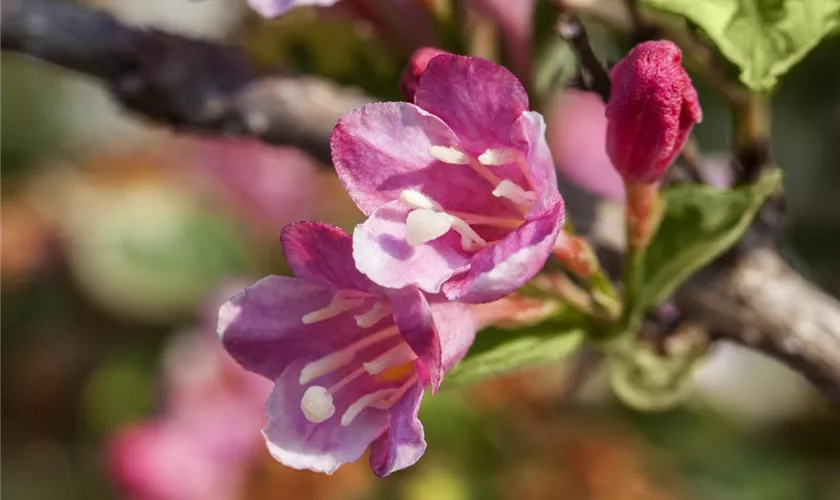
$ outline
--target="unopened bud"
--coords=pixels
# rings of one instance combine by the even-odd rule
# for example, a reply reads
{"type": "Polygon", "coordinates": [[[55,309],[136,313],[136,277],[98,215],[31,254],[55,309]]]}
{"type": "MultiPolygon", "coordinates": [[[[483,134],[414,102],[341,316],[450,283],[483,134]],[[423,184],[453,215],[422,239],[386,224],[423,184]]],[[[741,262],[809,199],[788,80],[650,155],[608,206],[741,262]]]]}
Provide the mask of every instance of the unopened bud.
{"type": "Polygon", "coordinates": [[[432,47],[423,47],[415,51],[412,55],[402,75],[400,83],[400,92],[407,101],[413,102],[419,79],[431,60],[435,57],[442,54],[448,54],[448,52],[432,47]]]}
{"type": "Polygon", "coordinates": [[[682,55],[680,49],[670,41],[650,41],[638,45],[623,59],[616,64],[611,72],[612,94],[605,112],[608,120],[606,146],[608,154],[615,168],[627,183],[650,183],[659,179],[680,153],[694,125],[702,120],[702,113],[696,91],[688,75],[681,64],[682,55]]]}

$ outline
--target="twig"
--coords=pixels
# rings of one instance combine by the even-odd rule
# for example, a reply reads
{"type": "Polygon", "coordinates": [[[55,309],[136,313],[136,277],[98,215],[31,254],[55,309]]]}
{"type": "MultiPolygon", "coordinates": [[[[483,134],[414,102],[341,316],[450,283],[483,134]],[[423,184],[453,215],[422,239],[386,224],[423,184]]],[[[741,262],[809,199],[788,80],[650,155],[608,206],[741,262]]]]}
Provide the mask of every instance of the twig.
{"type": "Polygon", "coordinates": [[[326,80],[280,73],[265,74],[256,69],[239,48],[186,38],[154,30],[144,30],[125,26],[109,14],[73,4],[47,0],[4,0],[2,4],[2,49],[19,53],[100,79],[126,107],[153,120],[184,131],[256,136],[270,143],[297,146],[325,163],[330,162],[329,139],[334,124],[341,115],[370,100],[362,94],[340,87],[326,80]]]}
{"type": "Polygon", "coordinates": [[[577,55],[582,69],[589,77],[583,81],[587,84],[588,89],[597,92],[606,103],[609,99],[611,90],[611,81],[608,73],[595,54],[589,42],[587,33],[579,18],[562,11],[562,7],[558,7],[561,11],[556,22],[555,31],[562,39],[570,43],[577,55]]]}

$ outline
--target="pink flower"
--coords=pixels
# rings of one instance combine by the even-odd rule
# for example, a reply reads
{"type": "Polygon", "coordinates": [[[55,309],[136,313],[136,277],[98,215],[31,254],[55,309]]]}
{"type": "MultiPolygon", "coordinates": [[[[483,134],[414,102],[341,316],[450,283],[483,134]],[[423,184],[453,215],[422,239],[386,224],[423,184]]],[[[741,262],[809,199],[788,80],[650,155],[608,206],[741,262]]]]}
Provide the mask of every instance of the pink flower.
{"type": "Polygon", "coordinates": [[[575,89],[567,89],[549,104],[547,113],[548,129],[548,140],[559,172],[572,183],[594,194],[619,201],[624,199],[624,182],[613,167],[605,148],[607,121],[604,112],[606,106],[597,94],[575,89]]]}
{"type": "Polygon", "coordinates": [[[650,41],[638,45],[611,70],[612,94],[606,109],[608,121],[606,148],[614,166],[626,183],[649,183],[657,181],[674,161],[681,151],[694,125],[702,120],[702,113],[696,91],[688,75],[681,65],[681,50],[670,41],[650,41]]]}
{"type": "Polygon", "coordinates": [[[331,140],[333,159],[339,177],[354,201],[369,218],[355,229],[353,244],[356,267],[371,280],[384,287],[397,288],[414,285],[431,294],[443,291],[449,299],[475,303],[492,301],[515,291],[543,267],[563,222],[563,201],[558,191],[552,158],[545,139],[545,125],[541,115],[528,109],[528,97],[523,87],[507,69],[482,59],[444,54],[431,59],[418,84],[413,103],[373,103],[354,110],[339,120],[331,140]]]}
{"type": "Polygon", "coordinates": [[[119,431],[110,441],[107,448],[109,472],[129,498],[140,500],[232,500],[239,498],[247,472],[259,449],[256,434],[264,423],[263,404],[271,389],[268,381],[239,367],[222,348],[209,331],[197,331],[178,336],[165,352],[163,379],[164,383],[164,409],[160,417],[136,423],[119,431]]]}
{"type": "Polygon", "coordinates": [[[472,0],[469,4],[477,12],[497,24],[504,37],[505,48],[510,65],[522,80],[527,82],[532,78],[533,64],[533,21],[535,4],[535,0],[472,0]]]}
{"type": "Polygon", "coordinates": [[[271,146],[252,139],[205,139],[187,142],[188,152],[195,163],[199,180],[204,182],[211,193],[258,232],[271,234],[272,239],[276,237],[277,229],[283,225],[312,215],[316,205],[315,178],[318,166],[315,160],[296,148],[271,146]]]}
{"type": "Polygon", "coordinates": [[[342,464],[356,460],[371,446],[370,463],[375,473],[381,477],[414,464],[426,450],[422,427],[417,416],[425,384],[437,389],[444,372],[465,354],[476,333],[468,310],[461,304],[426,298],[418,289],[386,290],[374,284],[354,269],[350,236],[340,230],[324,224],[305,222],[286,227],[281,236],[285,256],[296,277],[268,276],[222,306],[219,313],[219,334],[226,349],[246,368],[275,381],[275,388],[267,403],[268,425],[262,430],[271,455],[289,467],[332,473],[342,464]]]}
{"type": "Polygon", "coordinates": [[[262,16],[268,18],[272,18],[280,16],[284,14],[295,7],[310,6],[328,7],[338,2],[338,0],[248,0],[249,5],[262,16]]]}

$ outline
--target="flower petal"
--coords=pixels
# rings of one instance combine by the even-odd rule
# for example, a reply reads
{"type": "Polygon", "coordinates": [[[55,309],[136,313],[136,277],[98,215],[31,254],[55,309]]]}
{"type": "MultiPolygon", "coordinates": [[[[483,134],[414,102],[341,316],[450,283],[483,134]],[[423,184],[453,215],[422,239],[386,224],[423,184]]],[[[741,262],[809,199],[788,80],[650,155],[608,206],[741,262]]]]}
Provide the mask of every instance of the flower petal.
{"type": "Polygon", "coordinates": [[[268,18],[273,18],[284,14],[295,7],[304,6],[317,6],[326,7],[334,4],[339,0],[248,0],[249,5],[263,17],[268,18]]]}
{"type": "Polygon", "coordinates": [[[506,207],[491,196],[492,187],[468,166],[443,163],[435,159],[430,152],[431,146],[456,147],[459,141],[449,127],[438,118],[411,103],[370,103],[349,113],[340,119],[336,126],[331,139],[332,158],[339,178],[358,207],[368,216],[382,204],[398,199],[401,192],[407,189],[417,190],[436,201],[452,200],[455,204],[445,203],[447,209],[466,211],[486,210],[485,206],[489,204],[499,211],[506,207]]]}
{"type": "Polygon", "coordinates": [[[435,392],[439,386],[443,375],[441,344],[440,338],[429,303],[421,291],[415,287],[408,287],[389,293],[391,301],[394,320],[398,326],[403,338],[418,357],[424,369],[417,370],[429,380],[422,380],[423,384],[430,383],[435,392]]]}
{"type": "Polygon", "coordinates": [[[433,300],[430,306],[435,325],[439,333],[441,349],[441,362],[443,371],[447,372],[459,361],[464,357],[475,339],[477,328],[474,316],[469,306],[457,302],[433,300]]]}
{"type": "Polygon", "coordinates": [[[453,231],[435,240],[412,248],[406,241],[406,219],[410,210],[397,200],[384,205],[371,214],[367,221],[357,226],[353,236],[353,256],[358,270],[380,286],[391,288],[401,288],[413,285],[429,293],[437,293],[444,282],[451,277],[466,270],[468,256],[460,250],[460,237],[453,231]]]}
{"type": "Polygon", "coordinates": [[[296,277],[313,279],[338,288],[344,288],[378,293],[380,289],[357,270],[352,257],[352,237],[341,229],[327,224],[305,221],[285,226],[280,237],[285,259],[296,277]]]}
{"type": "Polygon", "coordinates": [[[225,348],[243,367],[273,380],[295,359],[311,354],[328,353],[350,343],[365,333],[356,324],[352,315],[340,315],[312,324],[303,324],[302,317],[306,314],[327,306],[332,299],[335,289],[309,280],[269,275],[247,288],[244,293],[234,297],[219,309],[218,333],[225,348]]]}
{"type": "Polygon", "coordinates": [[[421,384],[415,384],[391,409],[390,427],[387,432],[374,441],[371,446],[370,457],[370,464],[375,474],[380,477],[384,477],[395,471],[404,469],[416,463],[422,456],[426,448],[423,426],[418,417],[423,391],[421,384]]]}
{"type": "Polygon", "coordinates": [[[482,303],[496,300],[520,288],[542,268],[550,254],[563,223],[563,202],[558,198],[553,204],[545,209],[543,214],[526,222],[495,245],[475,254],[470,261],[469,271],[453,278],[443,285],[443,289],[448,299],[471,303],[482,303]]]}
{"type": "Polygon", "coordinates": [[[285,465],[297,469],[305,469],[331,474],[342,464],[354,461],[361,457],[370,444],[385,432],[389,424],[389,411],[370,408],[363,409],[347,426],[341,425],[341,417],[346,408],[361,396],[378,388],[372,378],[356,382],[335,394],[336,414],[321,423],[314,423],[306,419],[301,409],[301,400],[306,389],[298,380],[302,363],[293,363],[277,379],[275,387],[266,405],[268,422],[263,430],[268,449],[273,457],[285,465]]]}
{"type": "Polygon", "coordinates": [[[444,54],[432,59],[420,78],[415,96],[415,104],[443,120],[458,136],[461,147],[476,157],[488,148],[511,147],[510,127],[523,112],[528,110],[528,97],[524,88],[512,73],[502,66],[480,58],[444,54]]]}
{"type": "Polygon", "coordinates": [[[542,115],[534,111],[529,111],[523,113],[513,124],[510,131],[511,139],[524,154],[529,167],[530,175],[538,191],[540,203],[536,203],[532,211],[537,212],[560,197],[557,185],[557,177],[550,149],[546,141],[546,125],[542,115]]]}

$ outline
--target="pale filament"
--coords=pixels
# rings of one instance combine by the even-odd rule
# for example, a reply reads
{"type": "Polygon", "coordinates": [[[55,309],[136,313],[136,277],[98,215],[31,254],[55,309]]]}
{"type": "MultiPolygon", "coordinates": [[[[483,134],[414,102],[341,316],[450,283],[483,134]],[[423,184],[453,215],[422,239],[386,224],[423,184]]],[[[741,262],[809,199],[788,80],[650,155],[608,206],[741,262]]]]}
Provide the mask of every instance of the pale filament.
{"type": "Polygon", "coordinates": [[[461,219],[468,224],[473,225],[484,225],[505,228],[516,229],[521,226],[523,221],[521,219],[487,216],[467,212],[451,211],[448,213],[461,219]]]}
{"type": "Polygon", "coordinates": [[[344,427],[350,425],[357,415],[366,407],[370,407],[381,410],[389,410],[418,380],[416,374],[410,377],[397,388],[385,389],[379,390],[361,397],[355,402],[348,407],[341,419],[341,423],[344,427]]]}
{"type": "MultiPolygon", "coordinates": [[[[407,344],[402,342],[369,362],[364,363],[328,388],[321,386],[310,386],[304,393],[301,399],[300,407],[308,421],[315,423],[322,423],[335,414],[334,395],[339,391],[361,377],[367,375],[375,375],[387,369],[412,361],[416,360],[416,356],[407,344]]],[[[372,406],[379,409],[389,409],[393,404],[412,384],[404,384],[397,389],[391,388],[379,390],[361,397],[347,408],[341,419],[341,425],[346,426],[350,425],[357,415],[367,407],[372,406]],[[396,393],[398,398],[393,398],[396,393]]],[[[407,380],[412,381],[417,381],[416,373],[407,380]]]]}
{"type": "Polygon", "coordinates": [[[354,290],[340,290],[333,295],[329,304],[325,307],[308,313],[301,317],[301,321],[305,324],[311,324],[326,320],[359,306],[363,303],[366,298],[371,296],[370,294],[354,290]]]}
{"type": "MultiPolygon", "coordinates": [[[[460,234],[462,247],[466,251],[475,251],[487,247],[488,243],[465,221],[450,213],[445,212],[440,205],[421,193],[413,190],[403,190],[400,195],[401,201],[414,210],[409,213],[406,222],[406,242],[412,246],[417,246],[439,238],[452,229],[460,234]]],[[[469,215],[476,217],[475,213],[469,215]]]]}
{"type": "Polygon", "coordinates": [[[384,318],[388,316],[391,312],[390,302],[386,300],[377,300],[367,312],[355,316],[355,320],[357,325],[362,328],[368,328],[374,325],[384,318]]]}
{"type": "Polygon", "coordinates": [[[488,149],[478,157],[479,162],[488,166],[494,166],[512,163],[516,163],[531,191],[535,191],[535,185],[532,178],[529,165],[525,158],[518,149],[510,148],[505,148],[501,149],[488,149]]]}
{"type": "Polygon", "coordinates": [[[417,357],[413,350],[404,341],[379,356],[368,362],[363,363],[364,368],[369,374],[374,375],[378,374],[386,369],[404,364],[417,359],[417,357]]]}
{"type": "Polygon", "coordinates": [[[310,381],[322,376],[330,373],[342,367],[353,360],[358,352],[367,347],[386,339],[399,334],[399,329],[395,324],[373,333],[362,338],[340,350],[332,353],[306,365],[301,372],[299,382],[302,386],[310,381]]]}
{"type": "Polygon", "coordinates": [[[418,380],[417,376],[415,373],[403,383],[388,399],[380,401],[370,406],[374,408],[386,410],[391,408],[418,380]]]}

